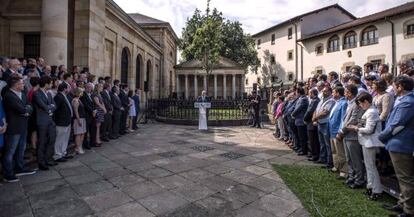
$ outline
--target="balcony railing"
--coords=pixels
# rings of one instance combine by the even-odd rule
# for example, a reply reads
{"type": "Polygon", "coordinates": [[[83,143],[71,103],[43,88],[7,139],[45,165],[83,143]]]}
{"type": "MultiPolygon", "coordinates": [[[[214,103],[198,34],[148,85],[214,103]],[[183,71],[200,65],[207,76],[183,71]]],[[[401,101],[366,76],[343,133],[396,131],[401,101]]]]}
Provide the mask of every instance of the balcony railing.
{"type": "Polygon", "coordinates": [[[372,39],[362,40],[361,42],[361,46],[364,46],[373,44],[377,44],[378,42],[378,38],[370,38],[372,39]]]}
{"type": "Polygon", "coordinates": [[[348,49],[357,47],[357,43],[355,42],[351,43],[347,43],[343,45],[343,49],[348,49]]]}
{"type": "Polygon", "coordinates": [[[328,53],[333,52],[339,51],[340,50],[339,47],[328,47],[327,50],[328,53]]]}

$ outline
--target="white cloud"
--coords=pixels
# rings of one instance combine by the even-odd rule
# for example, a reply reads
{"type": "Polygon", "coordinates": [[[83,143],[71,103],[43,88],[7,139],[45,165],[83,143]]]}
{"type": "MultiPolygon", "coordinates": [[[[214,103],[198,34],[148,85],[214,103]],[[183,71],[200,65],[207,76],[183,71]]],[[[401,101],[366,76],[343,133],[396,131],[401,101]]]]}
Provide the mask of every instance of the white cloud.
{"type": "MultiPolygon", "coordinates": [[[[285,20],[310,11],[329,5],[337,3],[353,14],[358,17],[364,16],[408,2],[407,0],[212,0],[211,4],[211,8],[215,7],[224,14],[226,18],[240,21],[243,25],[244,30],[249,33],[253,34],[285,20]]],[[[137,12],[152,17],[169,22],[178,35],[181,36],[181,31],[185,24],[187,18],[191,16],[196,8],[205,11],[206,7],[206,0],[114,0],[120,7],[128,13],[132,13],[137,12]]]]}

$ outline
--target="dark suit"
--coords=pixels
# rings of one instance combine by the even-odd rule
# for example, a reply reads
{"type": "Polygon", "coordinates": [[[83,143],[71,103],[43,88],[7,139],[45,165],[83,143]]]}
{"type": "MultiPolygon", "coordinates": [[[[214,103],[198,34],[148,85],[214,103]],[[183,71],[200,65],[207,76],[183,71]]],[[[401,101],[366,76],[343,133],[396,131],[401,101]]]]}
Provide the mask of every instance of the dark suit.
{"type": "Polygon", "coordinates": [[[53,119],[57,127],[58,126],[66,127],[71,125],[72,118],[73,114],[69,100],[66,100],[63,94],[58,92],[54,98],[54,100],[56,107],[56,109],[54,113],[53,119]]]}
{"type": "Polygon", "coordinates": [[[42,166],[46,166],[49,162],[53,161],[54,147],[55,142],[56,138],[56,126],[53,120],[53,114],[56,108],[54,102],[50,93],[45,93],[39,89],[33,96],[34,107],[36,112],[36,119],[38,130],[38,139],[37,156],[38,164],[42,166]]]}
{"type": "Polygon", "coordinates": [[[252,97],[252,106],[254,110],[254,122],[253,127],[258,127],[259,129],[261,124],[260,117],[260,107],[261,97],[258,95],[255,96],[257,97],[252,97]],[[253,101],[254,99],[254,103],[253,101]]]}
{"type": "Polygon", "coordinates": [[[107,93],[105,90],[101,92],[101,96],[103,101],[103,103],[107,111],[107,112],[104,116],[104,121],[102,125],[101,126],[102,137],[103,139],[107,139],[110,137],[112,137],[112,113],[113,109],[111,96],[108,91],[107,93]]]}
{"type": "Polygon", "coordinates": [[[81,98],[80,99],[84,106],[86,115],[87,132],[89,137],[88,136],[85,140],[84,138],[83,147],[88,148],[95,143],[96,131],[96,124],[95,119],[93,115],[93,113],[96,108],[95,109],[95,104],[92,98],[92,96],[90,96],[85,92],[81,98]]]}
{"type": "Polygon", "coordinates": [[[197,99],[197,102],[210,102],[210,100],[208,96],[204,96],[203,98],[203,96],[199,96],[197,99]]]}
{"type": "Polygon", "coordinates": [[[113,107],[112,122],[112,136],[116,137],[115,138],[119,137],[120,130],[120,126],[122,125],[121,121],[122,111],[124,109],[121,103],[120,97],[115,94],[112,94],[112,103],[113,107]]]}
{"type": "Polygon", "coordinates": [[[309,103],[308,99],[306,95],[302,95],[301,97],[300,95],[295,105],[295,109],[293,111],[291,115],[295,120],[294,120],[296,128],[297,128],[298,144],[297,148],[300,149],[297,151],[307,154],[307,146],[308,148],[307,139],[307,128],[304,122],[304,116],[307,110],[309,103]]]}
{"type": "Polygon", "coordinates": [[[4,149],[3,163],[3,167],[4,173],[5,178],[9,178],[13,176],[15,171],[24,171],[24,154],[26,145],[26,141],[28,120],[29,115],[31,114],[33,110],[28,101],[25,94],[22,92],[21,99],[13,92],[11,90],[7,90],[4,95],[3,102],[5,113],[6,118],[8,125],[6,133],[6,141],[4,149]],[[12,167],[14,163],[15,168],[12,167]]]}
{"type": "Polygon", "coordinates": [[[313,98],[315,99],[311,99],[311,101],[304,116],[304,122],[306,123],[308,136],[308,145],[309,151],[312,155],[313,159],[315,160],[319,158],[320,148],[320,146],[318,136],[317,127],[313,125],[312,118],[317,106],[320,101],[321,100],[317,97],[313,98]]]}
{"type": "Polygon", "coordinates": [[[126,127],[128,115],[129,107],[129,99],[126,93],[122,90],[121,89],[119,96],[119,98],[121,102],[122,106],[125,109],[121,111],[120,128],[120,132],[121,134],[125,134],[126,132],[126,127]]]}

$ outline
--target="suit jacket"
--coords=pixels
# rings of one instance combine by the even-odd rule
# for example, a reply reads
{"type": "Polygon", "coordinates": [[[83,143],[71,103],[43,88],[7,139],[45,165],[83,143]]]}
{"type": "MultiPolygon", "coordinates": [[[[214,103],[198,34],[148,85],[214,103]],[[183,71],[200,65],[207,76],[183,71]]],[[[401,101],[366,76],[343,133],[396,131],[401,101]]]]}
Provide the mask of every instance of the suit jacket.
{"type": "Polygon", "coordinates": [[[361,119],[365,124],[363,127],[358,128],[358,139],[361,145],[365,146],[366,148],[377,147],[382,147],[385,145],[379,141],[378,136],[381,131],[382,127],[381,121],[379,115],[379,113],[375,106],[371,106],[368,110],[367,109],[361,119]]]}
{"type": "Polygon", "coordinates": [[[28,101],[26,96],[23,92],[21,100],[15,93],[10,90],[7,90],[4,95],[3,100],[3,104],[6,116],[6,120],[8,124],[6,134],[11,135],[19,134],[23,134],[27,132],[28,120],[29,116],[34,111],[32,107],[28,101]]]}
{"type": "Polygon", "coordinates": [[[86,119],[88,122],[92,120],[93,118],[93,112],[95,109],[95,104],[92,98],[92,95],[90,96],[89,97],[85,91],[82,97],[80,97],[80,99],[84,106],[86,115],[86,119]]]}
{"type": "Polygon", "coordinates": [[[307,126],[307,130],[316,130],[316,126],[314,126],[312,120],[313,114],[315,111],[318,104],[320,100],[318,97],[315,97],[313,100],[312,98],[307,109],[304,116],[304,122],[305,122],[307,126]]]}
{"type": "Polygon", "coordinates": [[[340,130],[344,135],[344,139],[349,140],[358,140],[358,136],[356,132],[352,131],[349,131],[346,127],[350,125],[358,125],[358,122],[361,118],[364,113],[364,109],[363,111],[356,103],[355,98],[353,100],[348,102],[348,104],[346,112],[340,128],[340,130]]]}
{"type": "Polygon", "coordinates": [[[43,126],[51,124],[54,124],[53,118],[52,116],[56,109],[56,106],[54,102],[51,94],[49,93],[44,94],[42,90],[39,89],[39,90],[34,93],[33,98],[33,102],[36,113],[36,119],[37,125],[43,126]]]}
{"type": "Polygon", "coordinates": [[[390,114],[386,123],[385,129],[379,134],[379,140],[385,144],[388,151],[401,153],[414,154],[414,142],[413,144],[414,136],[414,94],[410,93],[402,98],[397,105],[395,105],[390,114]]]}
{"type": "Polygon", "coordinates": [[[340,129],[340,127],[346,113],[348,104],[346,99],[343,97],[337,101],[332,110],[329,117],[329,130],[330,136],[331,138],[335,138],[338,133],[338,132],[340,129]]]}
{"type": "Polygon", "coordinates": [[[105,90],[101,92],[101,96],[105,107],[108,113],[112,111],[113,110],[112,101],[110,93],[107,93],[105,90]]]}
{"type": "Polygon", "coordinates": [[[56,109],[54,113],[53,119],[54,119],[56,125],[59,126],[65,127],[70,126],[73,115],[73,113],[71,105],[68,98],[68,102],[62,93],[57,93],[54,99],[56,105],[56,109]]]}
{"type": "Polygon", "coordinates": [[[202,96],[200,96],[197,98],[197,102],[210,102],[210,100],[208,96],[206,96],[205,95],[204,100],[202,96]]]}
{"type": "Polygon", "coordinates": [[[114,110],[120,111],[123,107],[121,102],[120,97],[115,94],[112,94],[111,99],[112,97],[112,105],[114,110]]]}
{"type": "Polygon", "coordinates": [[[299,97],[295,105],[295,107],[291,115],[295,120],[295,125],[298,126],[303,126],[305,125],[304,120],[304,116],[308,107],[309,103],[309,101],[306,95],[303,95],[299,97]]]}
{"type": "Polygon", "coordinates": [[[120,102],[121,100],[122,108],[123,106],[126,111],[129,106],[129,98],[127,94],[122,90],[121,89],[119,96],[120,102]]]}

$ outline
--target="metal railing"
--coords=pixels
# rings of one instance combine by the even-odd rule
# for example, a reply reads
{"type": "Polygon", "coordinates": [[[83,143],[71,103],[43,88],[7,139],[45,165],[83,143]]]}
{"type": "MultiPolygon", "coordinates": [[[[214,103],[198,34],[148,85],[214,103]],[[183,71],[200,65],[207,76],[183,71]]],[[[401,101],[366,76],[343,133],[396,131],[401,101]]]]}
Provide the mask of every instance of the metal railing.
{"type": "MultiPolygon", "coordinates": [[[[165,99],[157,99],[153,100],[148,100],[148,109],[152,114],[152,116],[170,119],[183,120],[198,120],[199,113],[198,109],[194,108],[194,104],[197,100],[187,100],[165,99]]],[[[238,100],[215,100],[211,101],[211,107],[208,111],[208,120],[243,120],[249,118],[249,109],[250,101],[246,99],[242,99],[238,100]]]]}

